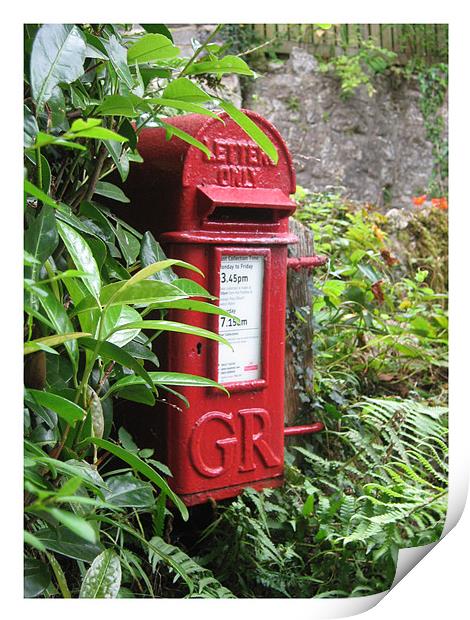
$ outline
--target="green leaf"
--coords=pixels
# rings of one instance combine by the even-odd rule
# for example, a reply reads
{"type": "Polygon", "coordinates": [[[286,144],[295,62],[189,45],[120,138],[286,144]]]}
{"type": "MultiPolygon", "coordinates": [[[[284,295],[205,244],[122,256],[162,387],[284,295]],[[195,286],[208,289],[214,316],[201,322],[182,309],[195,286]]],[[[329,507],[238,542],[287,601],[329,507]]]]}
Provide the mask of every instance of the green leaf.
{"type": "MultiPolygon", "coordinates": [[[[107,253],[107,247],[104,241],[96,237],[92,237],[86,240],[89,246],[96,263],[100,273],[106,259],[107,253]]],[[[88,274],[83,274],[83,272],[79,272],[77,273],[82,274],[86,277],[88,277],[88,274]]]]}
{"type": "Polygon", "coordinates": [[[124,149],[122,145],[118,143],[110,141],[103,141],[114,162],[118,171],[123,182],[127,179],[130,170],[129,155],[127,149],[124,149]]]}
{"type": "MultiPolygon", "coordinates": [[[[63,90],[58,86],[53,89],[52,94],[48,100],[47,104],[48,110],[48,114],[50,114],[49,129],[56,131],[61,130],[65,131],[70,127],[66,115],[66,105],[63,90]]],[[[44,112],[44,117],[47,117],[44,112]]]]}
{"type": "Polygon", "coordinates": [[[122,227],[118,222],[115,230],[119,245],[128,267],[134,264],[140,251],[140,242],[134,235],[122,227]]]}
{"type": "Polygon", "coordinates": [[[152,380],[147,372],[139,362],[134,359],[131,355],[119,347],[107,341],[98,341],[91,338],[82,338],[80,342],[81,346],[93,351],[95,351],[98,345],[98,353],[101,357],[118,362],[119,364],[132,370],[144,380],[152,390],[154,386],[152,380]]]}
{"type": "Polygon", "coordinates": [[[42,189],[44,193],[48,194],[50,190],[51,178],[51,172],[49,164],[47,159],[41,154],[40,160],[41,164],[42,176],[42,189]]]}
{"type": "Polygon", "coordinates": [[[128,271],[117,260],[112,257],[108,255],[105,261],[104,267],[106,271],[108,281],[129,279],[130,276],[128,271]]]}
{"type": "Polygon", "coordinates": [[[55,87],[60,83],[70,84],[79,78],[83,72],[83,66],[86,56],[86,44],[78,26],[67,24],[45,24],[39,29],[33,43],[30,64],[30,79],[32,94],[37,110],[41,111],[45,104],[51,96],[55,87]]]}
{"type": "Polygon", "coordinates": [[[70,132],[75,134],[82,131],[92,129],[97,127],[102,124],[102,119],[90,118],[85,119],[83,118],[79,118],[74,120],[70,129],[70,132]]]}
{"type": "MultiPolygon", "coordinates": [[[[130,401],[135,402],[149,406],[152,406],[156,403],[154,393],[149,390],[144,384],[140,384],[138,385],[130,385],[122,389],[119,393],[119,397],[130,401]]],[[[104,402],[109,402],[105,400],[104,402]]]]}
{"type": "Polygon", "coordinates": [[[57,219],[64,222],[70,226],[82,232],[91,236],[96,236],[96,229],[92,228],[87,222],[81,219],[74,214],[69,207],[61,203],[55,211],[56,220],[57,219]]]}
{"type": "Polygon", "coordinates": [[[232,55],[228,55],[220,59],[210,60],[204,60],[193,63],[185,70],[185,73],[189,75],[214,74],[220,76],[226,73],[232,73],[250,76],[254,76],[254,73],[243,59],[237,56],[232,55]]]}
{"type": "Polygon", "coordinates": [[[56,528],[45,528],[35,532],[36,538],[48,549],[67,557],[91,563],[96,556],[103,550],[101,545],[91,543],[78,536],[63,526],[56,528]]]}
{"type": "Polygon", "coordinates": [[[97,556],[88,570],[83,580],[80,591],[79,598],[105,599],[116,598],[120,589],[121,579],[121,567],[118,555],[111,549],[107,549],[98,556],[97,556]]]}
{"type": "Polygon", "coordinates": [[[157,357],[150,348],[146,346],[135,341],[130,341],[123,346],[124,350],[137,359],[141,359],[151,361],[157,368],[159,365],[159,361],[157,357]]]}
{"type": "MultiPolygon", "coordinates": [[[[86,151],[86,147],[85,146],[66,139],[61,136],[57,136],[39,131],[36,136],[36,140],[33,146],[35,148],[42,148],[50,145],[61,146],[67,148],[86,151]]],[[[75,139],[75,136],[70,134],[63,134],[63,136],[67,135],[73,139],[75,139]]]]}
{"type": "Polygon", "coordinates": [[[117,133],[106,128],[98,127],[91,130],[86,130],[77,134],[76,133],[77,138],[89,138],[103,140],[116,141],[122,143],[127,142],[127,138],[117,133]]]}
{"type": "Polygon", "coordinates": [[[33,196],[46,205],[57,208],[58,206],[56,202],[49,196],[42,191],[42,190],[26,179],[24,181],[24,191],[29,195],[33,196]]]}
{"type": "Polygon", "coordinates": [[[202,103],[212,101],[213,97],[204,92],[202,89],[188,78],[182,77],[171,81],[167,86],[163,92],[163,97],[168,99],[196,103],[202,103]]]}
{"type": "Polygon", "coordinates": [[[314,495],[312,494],[307,496],[307,498],[302,508],[302,513],[304,517],[308,517],[313,513],[314,509],[314,495]]]}
{"type": "Polygon", "coordinates": [[[36,559],[27,557],[24,561],[24,598],[34,598],[38,596],[49,586],[51,579],[47,565],[36,559]]]}
{"type": "Polygon", "coordinates": [[[162,78],[167,79],[171,78],[172,74],[171,70],[166,68],[154,67],[141,66],[139,67],[142,80],[145,89],[147,88],[150,82],[156,78],[162,78]]]}
{"type": "Polygon", "coordinates": [[[83,119],[79,118],[74,121],[69,131],[62,136],[65,138],[72,139],[81,138],[90,138],[112,140],[123,142],[127,141],[127,138],[121,136],[115,132],[100,126],[103,120],[93,118],[83,119]]]}
{"type": "Polygon", "coordinates": [[[38,215],[29,226],[24,235],[24,249],[33,259],[33,263],[30,268],[26,269],[25,277],[30,278],[34,281],[38,280],[40,270],[45,261],[49,258],[56,248],[58,244],[59,239],[53,210],[50,206],[45,204],[38,215]]]}
{"type": "MultiPolygon", "coordinates": [[[[141,243],[140,256],[141,265],[144,267],[167,259],[167,258],[160,245],[148,230],[144,235],[141,243]]],[[[156,272],[149,276],[150,279],[159,280],[170,284],[173,280],[177,279],[177,276],[170,267],[166,268],[166,269],[156,272]]]]}
{"type": "Polygon", "coordinates": [[[155,34],[160,34],[168,38],[173,43],[173,38],[171,33],[167,26],[163,24],[140,24],[147,32],[155,34]]]}
{"type": "Polygon", "coordinates": [[[101,288],[101,280],[99,270],[90,248],[82,236],[75,231],[71,226],[60,221],[57,221],[57,226],[61,237],[76,267],[90,275],[83,279],[84,285],[98,301],[101,288]]]}
{"type": "Polygon", "coordinates": [[[115,185],[108,182],[100,181],[96,185],[95,192],[96,194],[104,196],[123,203],[129,203],[130,201],[125,195],[121,189],[115,185]]]}
{"type": "Polygon", "coordinates": [[[136,337],[140,330],[124,330],[110,336],[110,334],[115,326],[141,319],[140,314],[133,308],[126,305],[121,306],[111,306],[107,308],[102,319],[102,333],[104,334],[103,339],[114,344],[119,347],[122,347],[136,337]]]}
{"type": "Polygon", "coordinates": [[[179,392],[169,387],[168,385],[164,384],[159,384],[159,388],[164,390],[182,400],[186,407],[187,408],[191,407],[190,406],[188,399],[179,392]]]}
{"type": "MultiPolygon", "coordinates": [[[[57,334],[58,335],[70,334],[74,332],[74,328],[63,305],[59,302],[51,290],[47,289],[44,296],[39,297],[39,300],[45,311],[57,334]]],[[[68,352],[74,368],[77,368],[78,362],[78,351],[76,339],[65,341],[64,345],[68,352]]]]}
{"type": "Polygon", "coordinates": [[[30,397],[38,404],[51,410],[73,427],[77,421],[81,421],[86,417],[86,413],[84,409],[75,403],[61,396],[50,392],[33,389],[28,389],[27,392],[30,397]]]}
{"type": "Polygon", "coordinates": [[[30,341],[24,343],[24,356],[35,352],[39,350],[44,350],[43,345],[48,348],[57,346],[67,341],[76,339],[91,335],[90,333],[80,332],[71,332],[73,333],[59,335],[49,336],[30,341]]]}
{"type": "Polygon", "coordinates": [[[100,116],[123,116],[129,118],[133,118],[139,115],[138,114],[135,109],[132,101],[129,97],[121,95],[106,95],[103,100],[94,113],[100,116]]]}
{"type": "Polygon", "coordinates": [[[435,331],[433,327],[429,321],[425,318],[421,316],[416,316],[410,323],[411,330],[419,336],[430,337],[435,336],[435,331]]]}
{"type": "Polygon", "coordinates": [[[146,265],[127,281],[123,283],[119,293],[121,293],[127,288],[133,286],[139,282],[150,278],[156,274],[165,270],[173,266],[177,266],[185,268],[203,275],[201,271],[196,267],[184,261],[173,259],[165,259],[146,265]]]}
{"type": "Polygon", "coordinates": [[[42,508],[46,511],[74,534],[84,540],[92,544],[96,544],[98,541],[97,535],[95,529],[91,526],[89,522],[75,514],[59,508],[52,507],[42,508]]]}
{"type": "Polygon", "coordinates": [[[197,148],[206,154],[209,160],[213,154],[208,147],[185,131],[181,130],[181,129],[163,121],[164,120],[159,119],[159,121],[166,130],[166,136],[168,140],[175,136],[184,141],[197,148]]]}
{"type": "Polygon", "coordinates": [[[161,331],[168,331],[188,334],[218,341],[229,346],[232,350],[232,347],[226,339],[216,333],[194,326],[172,321],[156,320],[142,320],[116,327],[113,331],[118,331],[121,329],[132,329],[136,328],[143,329],[149,329],[161,331]]]}
{"type": "Polygon", "coordinates": [[[143,235],[138,231],[123,220],[118,217],[108,208],[101,205],[100,206],[101,211],[109,218],[121,224],[121,226],[133,234],[139,239],[142,239],[143,235]]]}
{"type": "Polygon", "coordinates": [[[128,450],[129,452],[138,453],[139,450],[132,437],[130,433],[122,426],[118,430],[119,441],[124,449],[128,450]]]}
{"type": "MultiPolygon", "coordinates": [[[[137,143],[137,135],[135,129],[131,123],[125,118],[121,122],[119,129],[121,135],[125,136],[128,140],[127,146],[132,150],[136,149],[137,143]]],[[[132,154],[141,157],[137,153],[132,154]]]]}
{"type": "Polygon", "coordinates": [[[372,266],[365,264],[361,264],[360,262],[357,266],[362,275],[372,283],[378,282],[377,281],[381,278],[380,274],[378,274],[372,266]]]}
{"type": "Polygon", "coordinates": [[[23,127],[24,135],[24,147],[28,148],[32,147],[35,141],[37,133],[39,132],[39,128],[36,119],[26,105],[24,105],[24,123],[23,127]]]}
{"type": "MultiPolygon", "coordinates": [[[[93,58],[103,60],[108,60],[108,58],[105,53],[104,53],[98,49],[98,48],[91,44],[92,43],[87,42],[86,49],[86,57],[89,58],[93,58]]],[[[86,38],[88,42],[88,39],[89,33],[86,33],[86,38]]]]}
{"type": "Polygon", "coordinates": [[[231,119],[243,129],[247,134],[268,156],[272,160],[274,164],[278,164],[278,153],[276,148],[272,142],[264,132],[242,111],[237,108],[231,103],[222,100],[219,105],[227,113],[231,119]]]}
{"type": "Polygon", "coordinates": [[[115,233],[111,225],[106,217],[102,212],[98,205],[90,202],[82,202],[80,206],[80,215],[87,217],[97,224],[101,230],[102,236],[107,241],[113,241],[115,237],[115,233]]]}
{"type": "Polygon", "coordinates": [[[56,414],[52,411],[48,409],[43,407],[25,390],[24,397],[24,403],[27,408],[31,411],[35,413],[39,418],[45,422],[49,429],[52,429],[57,426],[58,419],[56,414]]]}
{"type": "Polygon", "coordinates": [[[203,297],[210,299],[217,299],[213,296],[205,289],[203,287],[192,280],[184,278],[179,278],[173,281],[173,285],[183,292],[188,296],[192,296],[203,297]]]}
{"type": "Polygon", "coordinates": [[[151,33],[140,37],[128,50],[127,58],[129,63],[145,63],[164,59],[173,58],[179,55],[180,50],[172,42],[168,37],[161,34],[155,34],[151,33]]]}
{"type": "Polygon", "coordinates": [[[125,507],[144,508],[153,507],[155,500],[151,485],[136,478],[131,472],[125,474],[109,477],[107,480],[108,490],[104,492],[105,500],[109,503],[121,507],[125,507]]]}
{"type": "MultiPolygon", "coordinates": [[[[210,387],[218,389],[228,394],[230,393],[220,384],[210,379],[200,376],[183,373],[169,372],[148,372],[149,376],[154,384],[160,386],[166,386],[168,385],[190,387],[210,387]]],[[[141,378],[133,376],[125,376],[114,383],[110,388],[105,396],[106,397],[127,387],[141,385],[144,383],[141,378]]]]}
{"type": "Polygon", "coordinates": [[[170,302],[159,302],[151,305],[151,309],[176,309],[220,315],[237,320],[235,316],[216,305],[200,301],[183,299],[170,302]]]}
{"type": "Polygon", "coordinates": [[[127,51],[125,47],[121,45],[115,35],[111,35],[108,41],[100,39],[119,78],[129,89],[132,89],[134,85],[133,81],[127,62],[127,51]]]}
{"type": "Polygon", "coordinates": [[[223,123],[223,119],[215,113],[202,106],[195,103],[183,101],[169,99],[163,98],[152,98],[150,99],[146,99],[147,102],[156,105],[175,109],[191,113],[196,113],[208,116],[217,119],[223,123]]]}
{"type": "Polygon", "coordinates": [[[66,578],[61,566],[53,554],[47,554],[48,559],[51,566],[53,570],[57,583],[62,594],[63,598],[71,598],[71,595],[66,578]]]}
{"type": "Polygon", "coordinates": [[[24,533],[24,541],[25,545],[29,545],[41,552],[45,552],[46,550],[45,546],[44,546],[38,538],[30,532],[25,530],[24,529],[23,535],[24,533]]]}
{"type": "Polygon", "coordinates": [[[73,85],[70,85],[70,94],[72,106],[76,109],[86,110],[90,104],[89,97],[82,84],[79,82],[73,85]]]}
{"type": "Polygon", "coordinates": [[[188,511],[186,507],[179,497],[172,491],[162,476],[146,463],[140,459],[137,455],[133,454],[122,448],[104,439],[90,438],[91,442],[113,454],[128,464],[137,471],[143,475],[156,485],[163,492],[167,494],[169,498],[179,510],[183,520],[187,521],[189,517],[188,511]]]}
{"type": "MultiPolygon", "coordinates": [[[[171,301],[177,299],[181,299],[187,296],[184,292],[175,286],[162,282],[150,280],[146,280],[135,283],[132,287],[126,288],[123,292],[119,292],[122,287],[122,282],[117,282],[104,286],[101,292],[101,303],[103,306],[108,304],[112,298],[111,306],[126,304],[132,305],[139,304],[150,304],[159,301],[171,301]]],[[[80,302],[75,309],[74,314],[78,314],[86,310],[99,308],[100,304],[93,298],[87,297],[80,302]]]]}
{"type": "Polygon", "coordinates": [[[103,44],[104,43],[103,39],[97,36],[92,34],[88,31],[84,32],[87,44],[87,57],[92,58],[98,58],[107,60],[106,52],[105,48],[103,44]],[[99,54],[98,56],[92,55],[88,55],[91,51],[94,55],[96,52],[97,50],[99,54]],[[94,48],[89,50],[88,47],[94,48]]]}

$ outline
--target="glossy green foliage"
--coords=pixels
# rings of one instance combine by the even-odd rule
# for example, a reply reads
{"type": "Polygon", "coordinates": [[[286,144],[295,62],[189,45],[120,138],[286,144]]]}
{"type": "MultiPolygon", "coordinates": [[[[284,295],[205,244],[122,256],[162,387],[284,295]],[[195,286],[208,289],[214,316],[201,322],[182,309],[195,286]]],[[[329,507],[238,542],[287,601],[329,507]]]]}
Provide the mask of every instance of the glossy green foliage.
{"type": "MultiPolygon", "coordinates": [[[[172,511],[187,520],[188,510],[166,482],[171,473],[151,449],[139,449],[124,428],[116,428],[114,409],[121,398],[153,406],[161,390],[171,393],[187,407],[191,404],[177,392],[178,385],[224,389],[207,378],[161,370],[152,343],[162,331],[180,332],[225,342],[217,333],[167,319],[171,307],[215,314],[227,314],[213,303],[214,297],[189,276],[204,275],[190,264],[167,258],[150,232],[135,230],[102,203],[129,203],[124,191],[108,179],[115,170],[124,182],[131,167],[142,162],[136,143],[141,129],[149,124],[170,128],[163,119],[176,113],[197,112],[218,118],[215,108],[227,109],[230,115],[273,160],[278,156],[271,142],[244,114],[203,89],[204,77],[230,73],[253,74],[242,58],[227,56],[209,42],[195,45],[191,58],[183,58],[166,26],[153,24],[138,33],[122,25],[103,24],[83,25],[49,24],[25,27],[25,70],[24,135],[25,157],[25,307],[25,393],[24,416],[25,442],[25,596],[104,598],[132,595],[133,590],[154,596],[151,578],[157,556],[182,578],[191,594],[221,596],[226,592],[208,573],[194,585],[186,570],[189,558],[179,557],[159,538],[172,511]],[[150,519],[156,526],[144,530],[141,520],[150,519]],[[182,269],[187,277],[179,278],[172,268],[182,269]]],[[[172,128],[167,139],[175,135],[211,155],[206,146],[172,128]]]]}

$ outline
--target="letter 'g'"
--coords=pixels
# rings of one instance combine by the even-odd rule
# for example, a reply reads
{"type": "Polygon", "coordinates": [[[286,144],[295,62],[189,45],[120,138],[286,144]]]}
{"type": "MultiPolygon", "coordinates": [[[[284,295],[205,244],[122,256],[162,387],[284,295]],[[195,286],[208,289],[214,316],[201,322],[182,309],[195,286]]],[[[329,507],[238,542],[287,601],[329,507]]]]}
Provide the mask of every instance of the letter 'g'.
{"type": "Polygon", "coordinates": [[[194,425],[189,443],[189,449],[191,460],[194,466],[200,474],[206,477],[216,477],[221,475],[227,471],[233,464],[234,454],[237,441],[232,423],[233,417],[232,413],[224,413],[216,411],[212,411],[201,416],[194,425]],[[203,455],[204,451],[204,443],[208,444],[204,439],[204,432],[210,432],[211,427],[218,426],[210,423],[215,421],[220,423],[228,429],[230,435],[215,440],[215,444],[222,453],[221,464],[214,467],[209,466],[204,459],[203,455]]]}

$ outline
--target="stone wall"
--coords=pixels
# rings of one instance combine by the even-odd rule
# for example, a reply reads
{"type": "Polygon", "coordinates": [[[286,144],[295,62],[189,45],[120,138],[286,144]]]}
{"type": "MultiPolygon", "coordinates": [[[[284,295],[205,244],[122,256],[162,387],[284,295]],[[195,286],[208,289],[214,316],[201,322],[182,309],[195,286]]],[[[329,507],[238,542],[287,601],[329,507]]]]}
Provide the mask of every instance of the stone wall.
{"type": "MultiPolygon", "coordinates": [[[[420,110],[420,94],[416,80],[397,79],[387,75],[374,77],[375,96],[369,97],[364,86],[347,99],[342,99],[339,81],[335,76],[320,72],[316,59],[303,49],[294,48],[288,60],[281,64],[270,63],[256,80],[245,79],[243,95],[237,76],[224,76],[221,86],[214,92],[240,106],[257,111],[277,127],[292,152],[297,173],[298,184],[315,191],[325,191],[329,186],[343,187],[345,195],[354,200],[371,203],[389,209],[409,206],[411,197],[424,192],[428,187],[433,165],[432,146],[426,139],[423,119],[420,110]]],[[[175,42],[188,57],[192,55],[191,38],[204,41],[216,26],[204,24],[173,24],[171,28],[175,42]]],[[[442,111],[447,126],[447,104],[442,111]]]]}
{"type": "MultiPolygon", "coordinates": [[[[341,98],[339,81],[335,76],[319,72],[315,57],[296,47],[287,61],[280,66],[272,64],[262,76],[248,84],[243,103],[245,107],[259,112],[276,126],[286,141],[294,157],[298,184],[315,191],[323,191],[329,186],[344,186],[346,195],[352,199],[387,207],[401,207],[409,205],[411,197],[427,188],[432,169],[432,145],[426,140],[424,124],[419,105],[420,96],[417,84],[414,80],[394,80],[389,76],[379,76],[374,79],[375,95],[369,97],[363,86],[346,100],[341,98]]],[[[447,105],[442,114],[447,120],[447,105]]]]}

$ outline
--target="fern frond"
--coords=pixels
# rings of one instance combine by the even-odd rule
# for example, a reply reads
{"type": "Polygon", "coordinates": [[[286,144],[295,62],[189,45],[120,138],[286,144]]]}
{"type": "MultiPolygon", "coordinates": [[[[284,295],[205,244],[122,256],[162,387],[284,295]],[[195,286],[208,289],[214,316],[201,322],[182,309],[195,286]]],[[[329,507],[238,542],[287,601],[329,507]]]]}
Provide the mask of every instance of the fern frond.
{"type": "Polygon", "coordinates": [[[228,598],[234,598],[234,595],[226,588],[216,580],[211,571],[200,565],[179,548],[167,543],[157,536],[155,536],[150,540],[149,547],[149,560],[154,572],[159,562],[163,561],[167,564],[171,571],[175,572],[175,581],[179,576],[183,577],[189,588],[189,597],[228,598]]]}

